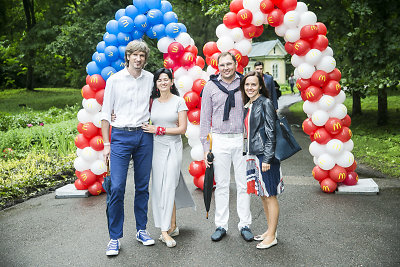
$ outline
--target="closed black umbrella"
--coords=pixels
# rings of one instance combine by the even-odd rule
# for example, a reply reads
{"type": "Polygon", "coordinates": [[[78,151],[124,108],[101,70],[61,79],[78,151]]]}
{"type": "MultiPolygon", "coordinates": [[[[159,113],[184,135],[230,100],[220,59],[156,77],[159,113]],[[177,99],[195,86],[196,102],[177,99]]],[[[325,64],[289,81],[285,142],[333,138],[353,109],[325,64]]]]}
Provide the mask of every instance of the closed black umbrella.
{"type": "Polygon", "coordinates": [[[203,192],[204,202],[207,214],[207,220],[208,218],[208,214],[210,209],[210,205],[211,201],[213,188],[214,178],[214,172],[213,163],[214,156],[212,153],[212,139],[210,133],[207,138],[209,140],[210,144],[210,149],[207,155],[207,161],[210,162],[209,167],[206,168],[205,172],[204,181],[203,192]]]}
{"type": "Polygon", "coordinates": [[[105,190],[107,195],[106,200],[106,207],[107,223],[108,221],[108,208],[110,200],[111,190],[111,181],[110,170],[110,166],[109,159],[106,160],[107,170],[107,174],[105,178],[104,176],[104,180],[102,186],[104,190],[105,190]]]}

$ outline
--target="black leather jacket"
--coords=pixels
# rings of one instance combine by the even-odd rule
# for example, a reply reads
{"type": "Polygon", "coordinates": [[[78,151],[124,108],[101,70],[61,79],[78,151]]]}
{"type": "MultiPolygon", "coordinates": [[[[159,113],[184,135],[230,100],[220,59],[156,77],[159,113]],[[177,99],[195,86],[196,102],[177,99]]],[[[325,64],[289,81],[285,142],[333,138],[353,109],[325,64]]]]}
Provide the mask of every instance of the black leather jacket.
{"type": "MultiPolygon", "coordinates": [[[[275,122],[277,117],[275,109],[271,100],[262,95],[253,102],[252,109],[250,115],[249,121],[250,127],[248,152],[252,155],[263,155],[263,163],[270,163],[274,160],[276,160],[274,156],[275,152],[276,141],[275,122]]],[[[248,110],[247,108],[246,108],[246,115],[248,110]]]]}

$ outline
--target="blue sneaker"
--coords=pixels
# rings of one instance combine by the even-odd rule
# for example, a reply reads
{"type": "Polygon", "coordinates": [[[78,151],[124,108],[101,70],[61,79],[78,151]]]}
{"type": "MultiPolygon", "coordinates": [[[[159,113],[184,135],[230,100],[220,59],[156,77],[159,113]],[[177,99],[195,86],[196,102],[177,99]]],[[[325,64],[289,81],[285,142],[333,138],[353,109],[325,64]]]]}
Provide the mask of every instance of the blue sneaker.
{"type": "Polygon", "coordinates": [[[147,231],[148,230],[139,230],[136,235],[136,239],[140,242],[144,244],[142,245],[148,246],[156,244],[154,243],[156,242],[152,239],[147,231]]]}
{"type": "Polygon", "coordinates": [[[120,244],[119,240],[111,239],[108,244],[106,252],[107,257],[108,256],[115,256],[119,254],[120,244]]]}

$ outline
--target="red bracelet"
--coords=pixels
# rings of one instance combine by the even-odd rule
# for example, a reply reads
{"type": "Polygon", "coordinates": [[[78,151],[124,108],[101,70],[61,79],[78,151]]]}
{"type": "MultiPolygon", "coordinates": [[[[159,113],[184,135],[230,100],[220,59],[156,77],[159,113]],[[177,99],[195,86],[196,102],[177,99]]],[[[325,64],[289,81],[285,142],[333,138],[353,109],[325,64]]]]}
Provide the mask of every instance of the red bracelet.
{"type": "Polygon", "coordinates": [[[156,134],[157,135],[165,135],[166,131],[166,128],[164,127],[157,127],[156,134]]]}

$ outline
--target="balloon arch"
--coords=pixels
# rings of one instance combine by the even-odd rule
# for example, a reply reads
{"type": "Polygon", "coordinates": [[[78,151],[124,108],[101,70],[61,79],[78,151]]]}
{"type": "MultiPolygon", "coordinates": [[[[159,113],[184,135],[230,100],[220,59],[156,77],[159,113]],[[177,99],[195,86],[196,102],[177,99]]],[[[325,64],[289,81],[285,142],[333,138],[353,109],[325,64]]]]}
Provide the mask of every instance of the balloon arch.
{"type": "Polygon", "coordinates": [[[340,86],[341,73],[337,68],[332,49],[328,46],[327,29],[323,23],[317,22],[317,16],[307,8],[305,3],[294,0],[233,0],[230,4],[230,12],[226,13],[221,24],[216,28],[217,42],[210,41],[204,45],[203,50],[206,60],[197,55],[198,50],[184,24],[178,22],[178,18],[169,2],[158,0],[133,0],[133,4],[117,11],[114,20],[110,20],[106,26],[106,32],[86,68],[87,72],[86,85],[82,87],[83,107],[77,114],[79,122],[77,126],[79,133],[75,140],[77,148],[77,157],[74,162],[77,178],[75,185],[77,189],[88,189],[92,195],[99,195],[102,191],[102,181],[107,169],[102,158],[103,143],[101,129],[100,113],[106,82],[111,75],[124,68],[124,56],[125,46],[132,40],[142,38],[145,34],[150,38],[158,40],[157,47],[164,55],[164,67],[174,69],[175,84],[187,103],[189,123],[186,134],[191,150],[192,161],[189,167],[189,172],[194,178],[194,183],[199,189],[203,188],[205,166],[202,161],[204,153],[199,138],[199,128],[201,101],[199,95],[210,75],[218,72],[217,57],[222,52],[229,51],[235,56],[239,64],[238,71],[242,72],[249,61],[248,55],[252,48],[252,39],[261,35],[266,24],[274,27],[277,35],[284,38],[286,51],[292,55],[291,62],[295,69],[294,74],[297,79],[296,85],[304,101],[303,108],[308,117],[303,123],[303,131],[310,136],[311,142],[309,149],[314,158],[315,167],[312,171],[314,178],[318,180],[324,192],[331,193],[335,191],[338,183],[353,185],[357,183],[358,176],[355,172],[356,164],[352,151],[354,145],[351,139],[352,132],[349,128],[351,120],[344,105],[345,95],[340,86]],[[208,67],[203,71],[206,62],[208,67]]]}

